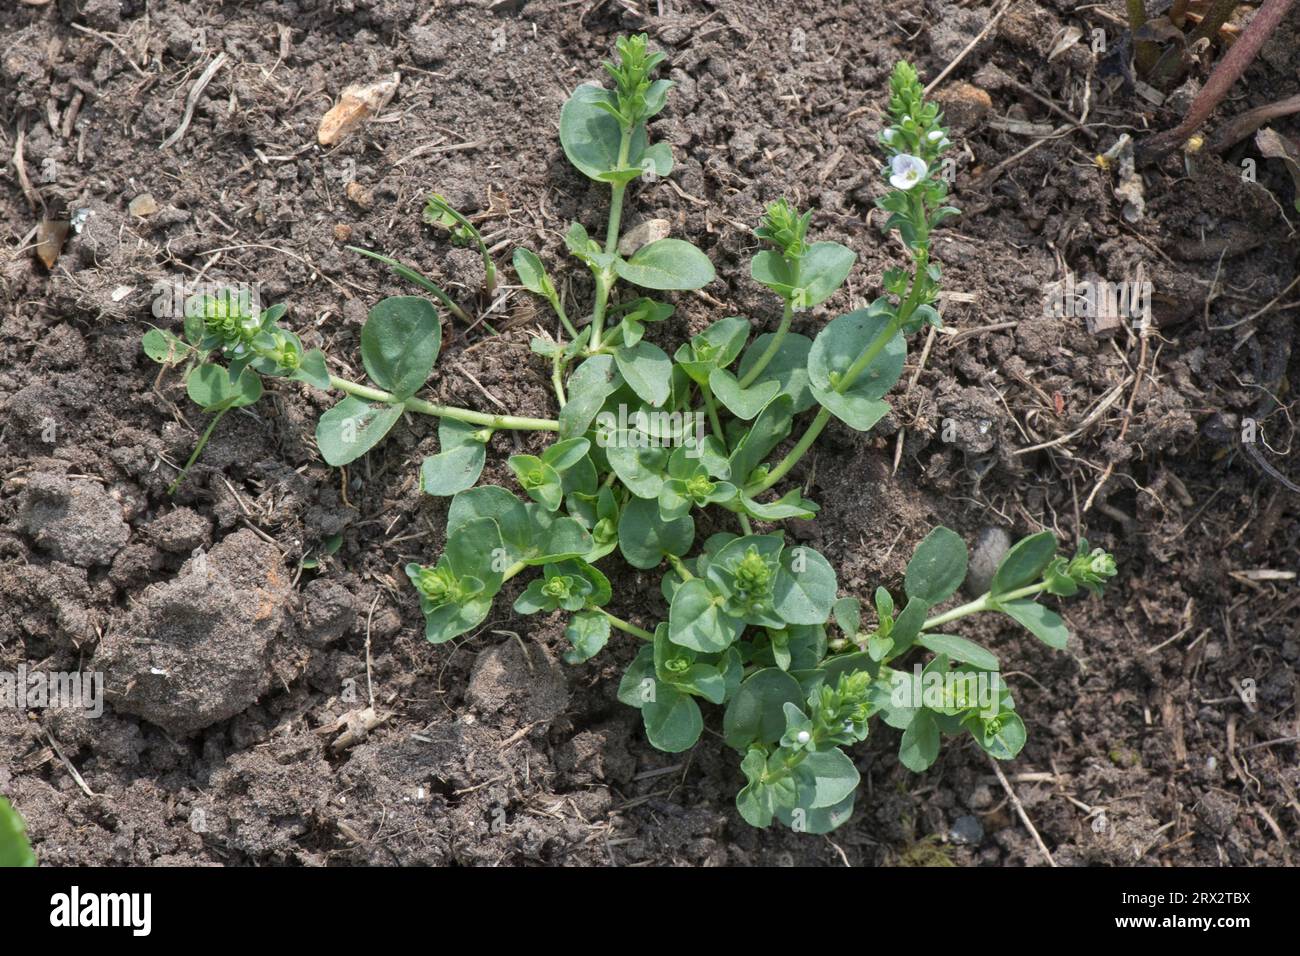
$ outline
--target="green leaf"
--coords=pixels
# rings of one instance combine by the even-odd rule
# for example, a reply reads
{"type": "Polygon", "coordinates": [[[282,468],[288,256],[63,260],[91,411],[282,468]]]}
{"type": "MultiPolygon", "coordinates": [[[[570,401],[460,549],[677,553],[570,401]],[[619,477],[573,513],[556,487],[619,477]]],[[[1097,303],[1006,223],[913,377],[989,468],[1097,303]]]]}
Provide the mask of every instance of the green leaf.
{"type": "Polygon", "coordinates": [[[837,625],[847,638],[852,639],[859,631],[861,627],[861,610],[859,601],[851,596],[836,601],[832,608],[832,614],[837,625]]]}
{"type": "Polygon", "coordinates": [[[725,650],[739,637],[744,628],[744,623],[724,613],[707,582],[700,578],[691,578],[678,587],[671,601],[668,636],[673,643],[694,650],[709,653],[725,650]]]}
{"type": "Polygon", "coordinates": [[[301,381],[323,390],[331,389],[331,381],[324,353],[319,349],[313,349],[303,353],[298,369],[290,377],[294,380],[301,381]]]}
{"type": "Polygon", "coordinates": [[[922,599],[911,597],[901,613],[899,614],[889,635],[893,645],[889,652],[890,657],[897,657],[913,643],[919,635],[930,610],[930,605],[922,599]]]}
{"type": "Polygon", "coordinates": [[[635,432],[617,432],[612,443],[605,450],[610,467],[627,488],[639,498],[657,499],[663,487],[663,476],[666,471],[670,456],[668,448],[652,445],[642,445],[635,441],[635,432]]]}
{"type": "Polygon", "coordinates": [[[798,682],[786,672],[776,668],[766,668],[756,672],[744,681],[725,711],[723,725],[726,744],[743,752],[753,743],[768,745],[778,742],[785,731],[786,722],[784,706],[787,702],[802,706],[804,696],[798,682]]]}
{"type": "Polygon", "coordinates": [[[335,467],[348,464],[366,453],[380,441],[402,416],[403,406],[390,404],[374,405],[352,396],[347,396],[321,416],[316,429],[316,441],[322,456],[327,463],[335,467]]]}
{"type": "Polygon", "coordinates": [[[521,560],[530,565],[542,564],[570,559],[582,558],[594,549],[595,543],[587,529],[575,518],[554,515],[539,505],[525,505],[530,527],[528,542],[521,560]]]}
{"type": "Polygon", "coordinates": [[[399,401],[411,397],[428,379],[440,350],[441,330],[437,309],[425,298],[413,296],[395,296],[384,299],[372,308],[361,333],[361,354],[368,376],[381,388],[392,393],[399,401]]]}
{"type": "Polygon", "coordinates": [[[1027,737],[1023,722],[1019,716],[1013,712],[1002,712],[992,721],[977,720],[977,725],[970,728],[972,735],[984,750],[996,759],[1009,760],[1017,756],[1025,744],[1027,737]]]}
{"type": "Polygon", "coordinates": [[[575,438],[558,441],[547,447],[541,455],[541,461],[562,473],[577,466],[587,455],[590,449],[590,442],[584,438],[575,438]]]}
{"type": "Polygon", "coordinates": [[[826,685],[832,687],[836,686],[840,677],[862,671],[869,673],[874,677],[879,671],[879,664],[862,651],[849,654],[841,654],[830,657],[823,663],[821,668],[826,685]]]}
{"type": "MultiPolygon", "coordinates": [[[[561,108],[560,139],[565,153],[570,162],[585,175],[592,179],[601,180],[603,175],[620,168],[619,157],[623,129],[618,120],[599,104],[617,106],[614,92],[593,85],[585,84],[577,87],[561,108]]],[[[646,136],[644,126],[639,124],[633,132],[628,156],[630,165],[639,166],[639,160],[646,147],[646,136]]]]}
{"type": "Polygon", "coordinates": [[[965,638],[957,636],[925,633],[919,636],[915,642],[937,654],[943,654],[954,660],[968,663],[985,670],[996,671],[1001,668],[996,656],[982,646],[965,638]]]}
{"type": "Polygon", "coordinates": [[[498,524],[492,519],[484,517],[471,520],[448,536],[445,555],[452,569],[458,577],[473,576],[484,583],[484,596],[491,598],[501,587],[504,569],[499,559],[503,544],[501,533],[498,524]]]}
{"type": "Polygon", "coordinates": [[[688,749],[696,743],[703,729],[703,719],[698,705],[692,697],[682,693],[671,685],[660,682],[656,685],[654,699],[644,703],[641,709],[647,736],[651,744],[660,750],[671,753],[681,752],[688,749]]]}
{"type": "Polygon", "coordinates": [[[434,610],[426,616],[425,636],[427,641],[436,644],[445,643],[474,629],[486,619],[491,610],[492,604],[491,597],[476,596],[459,605],[445,605],[434,610]]]}
{"type": "Polygon", "coordinates": [[[597,611],[585,611],[574,614],[565,630],[565,635],[572,645],[572,650],[565,653],[564,658],[568,664],[578,664],[591,658],[605,646],[610,636],[611,630],[609,620],[604,614],[597,611]]]}
{"type": "Polygon", "coordinates": [[[856,789],[839,803],[831,807],[817,808],[805,808],[801,807],[789,808],[777,807],[776,816],[784,824],[796,832],[817,835],[829,833],[848,821],[852,817],[856,795],[856,789]]]}
{"type": "Polygon", "coordinates": [[[965,578],[967,566],[967,551],[964,541],[956,533],[945,527],[940,526],[933,529],[917,547],[906,569],[905,590],[908,595],[926,601],[932,606],[941,602],[956,592],[965,578]]]}
{"type": "Polygon", "coordinates": [[[36,867],[37,861],[26,835],[24,821],[6,798],[0,796],[0,868],[13,867],[36,867]]]}
{"type": "Polygon", "coordinates": [[[485,463],[486,449],[482,443],[475,442],[456,447],[425,458],[420,469],[420,487],[424,493],[435,496],[452,496],[473,486],[481,474],[485,463]]]}
{"type": "Polygon", "coordinates": [[[715,278],[714,267],[706,255],[694,245],[681,239],[666,238],[648,244],[640,249],[628,260],[615,260],[615,269],[619,276],[630,283],[649,289],[686,291],[703,287],[715,278]]]}
{"type": "Polygon", "coordinates": [[[657,500],[636,497],[628,503],[620,517],[618,531],[620,549],[627,561],[635,567],[645,569],[656,567],[667,553],[680,557],[688,551],[694,539],[694,521],[689,515],[665,523],[660,516],[657,500]]]}
{"type": "Polygon", "coordinates": [[[640,709],[657,695],[657,679],[655,675],[654,651],[652,646],[643,645],[621,678],[617,694],[619,701],[629,706],[640,709]]]}
{"type": "Polygon", "coordinates": [[[450,496],[472,487],[482,472],[486,455],[486,445],[482,439],[483,431],[477,426],[451,419],[441,419],[439,425],[441,452],[425,459],[421,467],[421,491],[436,496],[450,496]]]}
{"type": "Polygon", "coordinates": [[[208,412],[253,405],[261,396],[263,388],[260,377],[254,372],[246,369],[240,373],[237,381],[232,382],[228,370],[216,364],[204,364],[193,369],[187,379],[187,392],[191,400],[208,412]]]}
{"type": "MultiPolygon", "coordinates": [[[[767,381],[777,381],[780,392],[789,395],[793,403],[792,413],[798,414],[812,407],[817,401],[811,392],[807,368],[807,360],[813,341],[797,333],[787,333],[778,352],[756,378],[751,387],[767,381]]],[[[746,350],[739,367],[739,375],[743,379],[766,351],[776,333],[765,333],[757,338],[753,344],[746,350]]]]}
{"type": "Polygon", "coordinates": [[[789,624],[820,625],[827,621],[835,601],[837,585],[835,572],[829,563],[819,552],[802,545],[796,545],[781,551],[781,567],[775,582],[774,605],[777,612],[789,624]]]}
{"type": "Polygon", "coordinates": [[[750,322],[742,317],[727,317],[712,324],[678,349],[673,358],[696,384],[707,384],[710,372],[715,368],[726,368],[740,354],[750,330],[750,322]]]}
{"type": "Polygon", "coordinates": [[[190,351],[189,347],[182,342],[176,335],[163,329],[152,328],[142,336],[142,349],[151,360],[161,364],[171,364],[190,351]]]}
{"type": "Polygon", "coordinates": [[[661,177],[669,175],[675,167],[670,144],[663,141],[648,145],[641,153],[637,165],[642,174],[652,171],[656,175],[661,177]]]}
{"type": "Polygon", "coordinates": [[[491,517],[498,525],[509,563],[525,560],[535,548],[535,527],[525,504],[507,489],[493,485],[472,488],[455,495],[447,514],[446,533],[449,539],[461,527],[476,518],[491,517]]]}
{"type": "Polygon", "coordinates": [[[999,564],[990,586],[990,593],[995,597],[1036,582],[1056,554],[1057,539],[1051,531],[1043,531],[1025,538],[1018,542],[1008,551],[999,564]]]}
{"type": "Polygon", "coordinates": [[[563,502],[563,487],[561,478],[556,470],[536,456],[530,455],[514,455],[509,458],[507,463],[527,495],[550,511],[555,512],[563,502]]]}
{"type": "Polygon", "coordinates": [[[901,376],[906,353],[905,338],[896,331],[878,355],[857,377],[847,389],[837,392],[836,385],[854,363],[890,325],[893,315],[878,301],[870,307],[838,317],[825,327],[815,340],[808,356],[808,371],[811,390],[818,401],[838,418],[857,430],[867,431],[888,412],[888,405],[880,400],[901,376]]]}
{"type": "MultiPolygon", "coordinates": [[[[772,787],[761,782],[754,782],[743,787],[738,793],[736,799],[736,807],[742,818],[752,826],[762,829],[768,827],[774,818],[775,810],[772,791],[772,787]]],[[[764,764],[761,751],[755,750],[754,752],[764,764]]]]}
{"type": "Polygon", "coordinates": [[[803,498],[798,488],[794,488],[776,500],[768,503],[760,503],[741,493],[741,504],[745,512],[756,519],[768,521],[777,521],[792,518],[812,519],[820,510],[817,504],[803,498]]]}
{"type": "Polygon", "coordinates": [[[737,445],[730,458],[731,480],[740,486],[746,485],[753,470],[762,462],[763,458],[790,433],[792,422],[792,400],[787,395],[778,395],[760,413],[749,430],[737,445]]]}
{"type": "Polygon", "coordinates": [[[669,396],[671,389],[672,362],[664,351],[652,343],[643,340],[630,347],[620,347],[614,352],[619,372],[627,383],[642,400],[656,407],[663,405],[669,396]]]}
{"type": "Polygon", "coordinates": [[[797,287],[797,277],[791,264],[780,253],[770,250],[762,250],[751,259],[751,275],[756,281],[772,290],[787,301],[791,300],[797,287]]]}
{"type": "Polygon", "coordinates": [[[565,438],[579,437],[586,433],[610,394],[617,390],[621,381],[616,370],[613,357],[603,354],[589,358],[576,368],[566,383],[569,399],[559,414],[560,437],[565,438]]]}
{"type": "Polygon", "coordinates": [[[1067,626],[1059,615],[1030,598],[996,603],[996,607],[1018,622],[1046,644],[1056,649],[1064,649],[1068,641],[1069,633],[1067,626]]]}
{"type": "Polygon", "coordinates": [[[903,734],[900,746],[899,759],[903,765],[914,772],[920,773],[928,769],[937,758],[940,745],[940,733],[932,713],[924,709],[918,709],[903,734]]]}
{"type": "Polygon", "coordinates": [[[828,299],[844,283],[856,260],[856,254],[850,249],[836,242],[816,242],[810,246],[798,262],[797,286],[803,290],[798,306],[802,308],[811,308],[828,299]]]}
{"type": "Polygon", "coordinates": [[[811,809],[823,808],[837,805],[854,792],[860,780],[859,774],[851,759],[838,748],[809,753],[796,769],[801,782],[808,784],[808,792],[801,786],[799,805],[811,809]]]}
{"type": "Polygon", "coordinates": [[[715,368],[710,374],[708,380],[709,386],[719,401],[734,415],[746,421],[753,419],[780,391],[780,384],[774,380],[757,383],[746,390],[741,388],[737,379],[731,372],[721,368],[715,368]]]}
{"type": "Polygon", "coordinates": [[[539,257],[527,248],[519,247],[514,251],[512,263],[522,285],[530,291],[549,299],[556,294],[554,287],[539,257]]]}

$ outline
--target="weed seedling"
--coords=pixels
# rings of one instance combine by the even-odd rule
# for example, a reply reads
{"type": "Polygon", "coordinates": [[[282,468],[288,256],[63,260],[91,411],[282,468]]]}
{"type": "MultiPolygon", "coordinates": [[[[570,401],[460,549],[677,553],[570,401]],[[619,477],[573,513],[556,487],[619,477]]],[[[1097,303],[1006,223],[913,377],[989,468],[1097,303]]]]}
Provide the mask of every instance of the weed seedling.
{"type": "Polygon", "coordinates": [[[194,364],[188,375],[221,376],[221,388],[254,401],[263,375],[285,375],[348,394],[321,418],[316,440],[327,463],[344,465],[374,446],[405,410],[439,416],[440,452],[421,463],[421,489],[450,498],[444,552],[431,564],[412,562],[404,569],[419,598],[429,642],[443,643],[481,627],[508,581],[538,568],[513,603],[516,614],[566,615],[567,661],[577,664],[599,654],[617,630],[644,642],[619,683],[618,698],[640,711],[649,741],[662,751],[681,752],[697,744],[705,724],[701,703],[722,707],[721,735],[737,752],[744,783],[735,802],[743,819],[763,828],[778,820],[798,831],[824,833],[842,824],[852,812],[859,775],[843,748],[864,740],[873,716],[902,731],[899,760],[918,772],[935,762],[941,736],[969,733],[990,756],[1010,760],[1024,745],[1025,731],[992,651],[951,633],[950,625],[978,612],[1003,612],[1053,648],[1065,646],[1065,622],[1038,598],[1100,591],[1116,570],[1111,556],[1082,542],[1074,557],[1059,557],[1052,533],[1033,534],[1009,549],[984,595],[944,611],[966,576],[968,551],[958,535],[940,526],[919,542],[897,595],[877,587],[869,606],[840,595],[835,570],[822,553],[788,538],[780,523],[818,513],[797,487],[774,493],[832,420],[866,433],[890,410],[884,398],[902,374],[909,335],[941,322],[936,303],[942,273],[929,256],[932,231],[956,211],[937,169],[949,142],[936,106],[925,102],[915,71],[901,62],[892,74],[882,173],[890,188],[880,201],[909,258],[882,276],[883,294],[868,306],[834,318],[812,339],[791,331],[794,317],[826,302],[843,286],[856,261],[852,249],[810,237],[812,214],[779,199],[769,205],[757,230],[751,276],[774,293],[782,311],[776,330],[756,337],[747,317],[723,317],[668,354],[649,335],[675,309],[655,294],[700,289],[715,277],[705,252],[679,238],[663,238],[633,250],[620,250],[620,223],[628,189],[640,178],[670,175],[674,161],[667,143],[651,142],[646,123],[664,107],[672,83],[652,76],[663,58],[639,35],[617,41],[618,62],[605,63],[613,87],[579,86],[561,110],[560,137],[566,156],[581,173],[611,190],[603,242],[574,221],[564,243],[595,281],[589,322],[571,320],[539,255],[521,248],[512,259],[521,284],[552,305],[557,334],[533,338],[532,350],[549,361],[559,415],[553,422],[437,406],[417,398],[440,349],[437,311],[427,300],[398,296],[377,305],[361,333],[362,356],[373,387],[330,376],[320,354],[270,350],[278,315],[234,319],[228,338],[154,336],[151,354],[196,364],[216,349],[229,365],[194,364]],[[609,610],[622,599],[598,564],[616,552],[634,569],[659,571],[666,618],[644,628],[609,610]],[[494,429],[552,430],[558,439],[538,454],[515,454],[507,463],[525,497],[500,486],[476,486],[494,429]],[[735,521],[740,533],[718,530],[697,545],[696,515],[711,509],[735,521]],[[782,458],[769,461],[799,422],[803,431],[782,458]]]}

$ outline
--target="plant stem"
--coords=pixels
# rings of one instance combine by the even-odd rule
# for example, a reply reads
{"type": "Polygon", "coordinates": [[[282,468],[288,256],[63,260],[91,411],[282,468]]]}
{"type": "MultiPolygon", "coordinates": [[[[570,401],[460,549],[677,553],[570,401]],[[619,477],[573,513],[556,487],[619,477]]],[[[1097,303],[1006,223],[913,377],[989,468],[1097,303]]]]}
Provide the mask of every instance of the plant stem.
{"type": "Polygon", "coordinates": [[[787,299],[784,309],[782,318],[771,342],[750,370],[739,382],[741,388],[747,388],[766,368],[778,353],[792,323],[793,311],[792,303],[787,299]]]}
{"type": "Polygon", "coordinates": [[[557,351],[553,358],[552,382],[557,398],[559,406],[562,410],[566,403],[566,398],[563,386],[563,370],[561,362],[563,352],[557,351]]]}
{"type": "Polygon", "coordinates": [[[728,447],[723,429],[722,429],[715,399],[707,383],[700,383],[700,389],[710,418],[710,422],[716,435],[724,450],[728,447]]]}
{"type": "Polygon", "coordinates": [[[1234,44],[1223,56],[1191,104],[1183,121],[1176,128],[1154,135],[1138,145],[1137,152],[1139,161],[1144,163],[1156,161],[1185,142],[1206,120],[1250,64],[1266,41],[1274,32],[1293,5],[1294,0],[1264,0],[1263,4],[1234,44]]]}
{"type": "Polygon", "coordinates": [[[560,423],[555,420],[483,413],[471,410],[437,404],[413,397],[400,402],[391,393],[330,375],[331,386],[354,396],[368,401],[402,405],[406,410],[432,416],[451,419],[501,430],[529,430],[558,432],[560,423]]]}
{"type": "MultiPolygon", "coordinates": [[[[880,333],[845,373],[836,387],[836,391],[842,394],[876,358],[892,339],[915,306],[915,290],[919,284],[919,279],[914,279],[913,292],[898,314],[880,333]]],[[[831,418],[831,413],[822,407],[801,438],[785,457],[768,475],[762,482],[746,491],[751,497],[775,485],[795,466],[816,440],[831,418]]]]}
{"type": "Polygon", "coordinates": [[[471,324],[473,320],[464,310],[455,303],[445,291],[414,269],[390,257],[356,246],[345,246],[347,250],[355,252],[376,260],[388,266],[398,276],[426,290],[436,298],[464,323],[471,324]]]}
{"type": "Polygon", "coordinates": [[[1015,600],[1039,593],[1046,588],[1046,582],[1040,582],[1000,595],[995,599],[987,592],[975,600],[959,606],[925,621],[922,627],[923,631],[942,625],[971,614],[997,609],[997,602],[1015,600]]]}
{"type": "MultiPolygon", "coordinates": [[[[606,307],[609,293],[613,283],[613,275],[596,275],[596,296],[592,318],[589,352],[594,353],[600,346],[606,307]]],[[[604,249],[605,255],[614,255],[617,250],[626,183],[617,183],[612,186],[611,201],[604,249]]],[[[626,167],[631,141],[631,128],[625,126],[622,132],[618,162],[618,168],[626,167]]]]}
{"type": "MultiPolygon", "coordinates": [[[[908,320],[918,306],[923,286],[923,276],[928,264],[928,247],[924,245],[915,253],[915,267],[909,292],[895,316],[843,375],[834,389],[842,395],[864,371],[869,367],[908,320]]],[[[793,468],[816,440],[831,418],[831,413],[823,406],[796,445],[762,482],[745,491],[752,497],[773,486],[793,468]]],[[[918,211],[916,219],[919,223],[925,220],[923,200],[917,198],[918,211]]]]}
{"type": "Polygon", "coordinates": [[[683,581],[689,581],[694,577],[677,555],[666,554],[665,556],[668,562],[681,579],[683,581]]]}
{"type": "MultiPolygon", "coordinates": [[[[1156,45],[1149,41],[1135,41],[1135,51],[1137,63],[1139,70],[1143,76],[1148,76],[1155,65],[1159,55],[1159,51],[1156,45]]],[[[1145,6],[1145,0],[1126,0],[1128,19],[1131,32],[1136,37],[1137,32],[1147,24],[1147,16],[1145,6]]]]}
{"type": "Polygon", "coordinates": [[[569,320],[560,300],[558,293],[556,293],[548,300],[556,313],[563,327],[572,339],[576,339],[579,335],[569,320]]]}
{"type": "Polygon", "coordinates": [[[214,416],[201,435],[199,441],[182,469],[167,490],[168,495],[173,495],[188,473],[208,441],[216,426],[230,408],[223,408],[214,416]]]}
{"type": "Polygon", "coordinates": [[[654,634],[615,616],[602,608],[595,608],[604,615],[612,626],[618,629],[635,636],[647,642],[653,642],[654,634]]]}
{"type": "MultiPolygon", "coordinates": [[[[701,382],[700,387],[701,393],[707,408],[712,427],[724,451],[730,451],[720,420],[715,399],[707,382],[701,382]]],[[[748,536],[753,533],[748,517],[742,511],[737,511],[736,514],[744,535],[748,536]]]]}

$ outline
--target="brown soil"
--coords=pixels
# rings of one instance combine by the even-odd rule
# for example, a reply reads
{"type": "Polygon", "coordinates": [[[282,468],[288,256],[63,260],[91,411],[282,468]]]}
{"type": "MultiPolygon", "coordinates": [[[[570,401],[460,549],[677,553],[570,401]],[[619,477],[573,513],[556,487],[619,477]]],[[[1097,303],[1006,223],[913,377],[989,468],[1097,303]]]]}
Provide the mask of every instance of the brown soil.
{"type": "MultiPolygon", "coordinates": [[[[180,279],[258,283],[264,302],[288,302],[290,327],[356,369],[358,328],[375,300],[410,288],[343,249],[345,241],[395,253],[446,284],[472,310],[476,261],[420,222],[424,193],[435,188],[472,216],[501,252],[531,244],[584,302],[591,286],[563,257],[560,234],[574,218],[599,228],[607,195],[567,166],[555,135],[559,107],[572,86],[596,77],[617,33],[645,28],[669,57],[677,86],[654,133],[675,146],[672,180],[633,189],[629,219],[662,217],[711,255],[720,278],[653,333],[667,345],[729,313],[775,325],[773,299],[747,277],[762,205],[780,194],[817,209],[815,230],[859,252],[849,288],[795,327],[811,335],[826,318],[873,297],[901,249],[881,238],[874,139],[892,62],[905,55],[932,78],[990,21],[992,3],[672,0],[654,17],[655,4],[355,0],[204,4],[133,0],[58,0],[0,11],[0,151],[15,154],[51,212],[90,210],[51,271],[32,258],[33,209],[12,165],[0,185],[6,249],[0,264],[0,669],[109,667],[109,711],[100,719],[0,711],[0,787],[25,814],[41,860],[53,864],[826,864],[1043,862],[981,752],[950,743],[931,772],[915,777],[896,763],[897,733],[881,726],[857,753],[864,788],[855,820],[827,838],[750,829],[733,810],[738,764],[714,731],[685,756],[654,752],[614,689],[633,648],[620,644],[579,668],[562,665],[559,621],[512,616],[507,599],[477,637],[430,647],[401,565],[439,553],[446,503],[419,495],[415,463],[438,447],[433,421],[406,421],[371,455],[342,472],[325,466],[313,446],[314,423],[331,397],[280,381],[254,409],[228,416],[175,499],[164,492],[205,423],[177,382],[140,354],[155,284],[180,279]],[[381,115],[330,152],[316,146],[316,124],[344,86],[401,72],[397,96],[381,115]],[[337,719],[370,703],[388,719],[350,750],[331,750],[337,719]],[[162,151],[199,76],[219,51],[227,53],[177,144],[162,151]],[[302,553],[338,533],[343,546],[321,569],[298,572],[302,553]],[[985,833],[972,844],[949,840],[955,820],[974,814],[985,833]],[[179,713],[155,670],[178,682],[192,706],[179,713]],[[144,219],[126,210],[144,192],[160,207],[144,219]],[[344,197],[351,172],[369,196],[344,197]]],[[[1123,132],[1168,127],[1175,119],[1115,81],[1114,61],[1080,44],[1048,59],[1063,27],[1103,28],[1112,49],[1122,42],[1119,0],[1075,14],[1063,0],[1019,0],[940,88],[957,128],[959,218],[935,244],[953,299],[922,368],[918,341],[888,419],[868,438],[832,425],[801,474],[823,513],[795,531],[832,558],[846,594],[897,583],[912,546],[939,521],[972,540],[988,525],[1086,538],[1115,551],[1122,573],[1106,597],[1065,605],[1076,639],[1058,654],[1002,621],[978,620],[965,632],[1000,651],[1031,740],[1006,773],[1058,864],[1290,864],[1298,827],[1300,497],[1256,464],[1259,456],[1292,482],[1295,308],[1262,311],[1298,274],[1290,179],[1269,160],[1251,185],[1238,172],[1251,147],[1146,171],[1147,216],[1130,225],[1094,157],[1123,132]],[[1122,279],[1141,264],[1154,284],[1159,327],[1141,368],[1136,337],[1093,337],[1080,319],[1043,318],[1044,290],[1068,269],[1122,279]],[[998,129],[998,117],[1052,126],[1055,139],[998,129]],[[1240,419],[1255,418],[1267,443],[1243,449],[1240,419]],[[1253,569],[1291,572],[1291,578],[1249,580],[1253,569]]],[[[547,366],[528,350],[529,329],[549,319],[519,290],[489,320],[501,334],[448,323],[432,395],[487,409],[486,391],[519,414],[552,415],[547,366]]],[[[1300,63],[1294,16],[1252,69],[1224,115],[1297,93],[1300,63]]],[[[620,570],[617,613],[647,624],[665,613],[651,577],[620,570]]],[[[497,434],[483,479],[509,485],[505,457],[542,439],[497,434]]]]}

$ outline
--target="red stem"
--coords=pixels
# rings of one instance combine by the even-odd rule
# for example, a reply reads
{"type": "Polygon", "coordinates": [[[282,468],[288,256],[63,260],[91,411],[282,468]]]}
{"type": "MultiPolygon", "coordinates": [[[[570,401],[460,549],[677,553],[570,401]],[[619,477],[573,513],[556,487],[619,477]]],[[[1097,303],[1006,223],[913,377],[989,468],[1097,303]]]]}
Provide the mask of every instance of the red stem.
{"type": "Polygon", "coordinates": [[[1255,58],[1261,48],[1293,5],[1294,0],[1266,0],[1234,45],[1226,52],[1191,105],[1185,118],[1176,128],[1152,136],[1138,147],[1139,157],[1145,162],[1157,160],[1184,143],[1206,120],[1255,58]]]}

